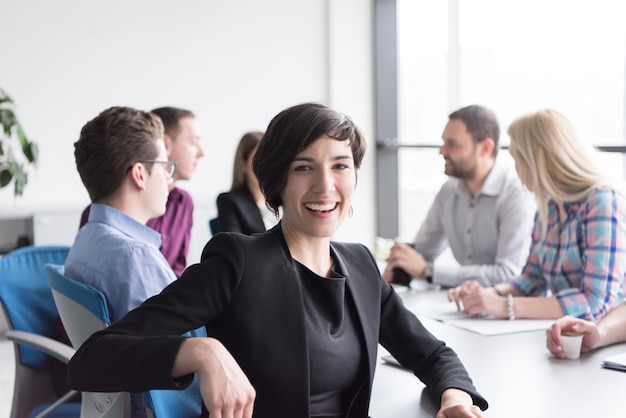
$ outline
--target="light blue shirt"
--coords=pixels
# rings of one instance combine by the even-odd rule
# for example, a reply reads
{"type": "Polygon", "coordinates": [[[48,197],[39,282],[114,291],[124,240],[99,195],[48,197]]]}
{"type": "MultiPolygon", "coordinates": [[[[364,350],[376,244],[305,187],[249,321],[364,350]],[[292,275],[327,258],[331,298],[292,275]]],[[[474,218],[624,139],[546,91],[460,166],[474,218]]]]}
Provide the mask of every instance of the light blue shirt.
{"type": "Polygon", "coordinates": [[[414,247],[427,261],[432,262],[449,246],[459,265],[453,266],[434,263],[433,282],[450,287],[456,286],[469,279],[477,280],[484,286],[489,286],[515,278],[519,275],[529,252],[532,228],[536,205],[532,196],[524,187],[512,167],[497,159],[477,196],[471,196],[464,182],[460,179],[452,177],[442,186],[415,238],[414,247]]]}
{"type": "Polygon", "coordinates": [[[133,219],[124,213],[107,205],[92,204],[88,223],[80,229],[72,246],[65,264],[66,276],[85,283],[103,292],[107,299],[111,320],[116,321],[149,298],[159,293],[177,278],[160,250],[161,238],[159,233],[133,219]]]}

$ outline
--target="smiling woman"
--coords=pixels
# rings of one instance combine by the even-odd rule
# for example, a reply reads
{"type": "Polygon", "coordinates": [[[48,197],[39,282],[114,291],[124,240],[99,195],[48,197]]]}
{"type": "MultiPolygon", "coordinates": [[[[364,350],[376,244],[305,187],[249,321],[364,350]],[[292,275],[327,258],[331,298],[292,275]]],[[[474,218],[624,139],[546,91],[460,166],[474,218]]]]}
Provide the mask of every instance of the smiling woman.
{"type": "Polygon", "coordinates": [[[341,224],[351,206],[352,196],[356,183],[356,171],[349,143],[324,136],[317,140],[305,150],[298,154],[291,165],[286,186],[283,193],[283,231],[287,237],[301,233],[309,236],[326,237],[331,237],[341,224]]]}
{"type": "Polygon", "coordinates": [[[70,362],[69,381],[74,389],[105,391],[144,391],[153,388],[178,388],[190,384],[194,373],[198,375],[204,403],[203,416],[255,417],[268,418],[322,416],[330,418],[367,416],[379,343],[426,384],[442,416],[483,417],[488,403],[479,395],[455,352],[428,332],[381,277],[371,253],[363,245],[331,242],[331,238],[350,210],[352,194],[365,149],[365,138],[351,119],[322,103],[305,103],[288,108],[272,119],[254,158],[254,170],[269,205],[276,212],[282,206],[283,218],[272,230],[251,236],[235,233],[216,234],[203,249],[202,262],[186,269],[180,279],[102,332],[92,335],[70,362]],[[210,338],[183,338],[179,334],[204,325],[210,338]]]}

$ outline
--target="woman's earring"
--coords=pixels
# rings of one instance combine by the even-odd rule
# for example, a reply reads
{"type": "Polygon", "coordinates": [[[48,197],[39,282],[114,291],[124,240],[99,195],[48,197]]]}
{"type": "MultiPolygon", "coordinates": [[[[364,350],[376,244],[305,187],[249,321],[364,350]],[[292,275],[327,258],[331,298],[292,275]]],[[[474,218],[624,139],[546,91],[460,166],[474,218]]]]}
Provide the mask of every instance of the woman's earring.
{"type": "Polygon", "coordinates": [[[351,205],[348,212],[348,218],[352,218],[353,216],[353,208],[351,205]]]}

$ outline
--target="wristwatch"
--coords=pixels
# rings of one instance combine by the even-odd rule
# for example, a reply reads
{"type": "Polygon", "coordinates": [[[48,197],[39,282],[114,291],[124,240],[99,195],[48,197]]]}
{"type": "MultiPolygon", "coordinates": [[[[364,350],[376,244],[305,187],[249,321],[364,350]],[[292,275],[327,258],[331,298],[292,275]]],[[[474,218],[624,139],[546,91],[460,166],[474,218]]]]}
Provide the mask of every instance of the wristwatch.
{"type": "Polygon", "coordinates": [[[428,263],[424,271],[425,280],[429,283],[432,283],[433,281],[434,272],[434,268],[432,263],[428,263]]]}

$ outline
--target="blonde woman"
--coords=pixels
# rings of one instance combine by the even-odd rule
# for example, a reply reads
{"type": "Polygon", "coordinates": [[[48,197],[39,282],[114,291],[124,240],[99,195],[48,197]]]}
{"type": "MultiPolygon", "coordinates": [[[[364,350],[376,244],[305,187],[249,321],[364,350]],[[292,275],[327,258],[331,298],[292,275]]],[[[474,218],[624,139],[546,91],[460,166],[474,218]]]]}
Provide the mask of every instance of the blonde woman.
{"type": "Polygon", "coordinates": [[[258,146],[264,133],[256,130],[244,134],[240,140],[236,152],[233,167],[233,175],[231,188],[229,192],[221,193],[217,199],[218,216],[216,232],[238,232],[248,235],[265,231],[275,225],[278,221],[277,217],[266,207],[264,197],[252,168],[252,162],[258,146]]]}
{"type": "Polygon", "coordinates": [[[485,315],[497,318],[532,318],[555,319],[565,315],[596,321],[604,317],[624,296],[624,276],[626,272],[626,201],[622,193],[615,189],[592,160],[596,150],[579,139],[567,118],[555,110],[547,109],[525,115],[513,121],[508,130],[511,141],[510,151],[519,177],[528,189],[535,194],[538,208],[533,231],[530,255],[520,277],[485,289],[473,280],[448,291],[448,298],[470,315],[485,315]]]}

